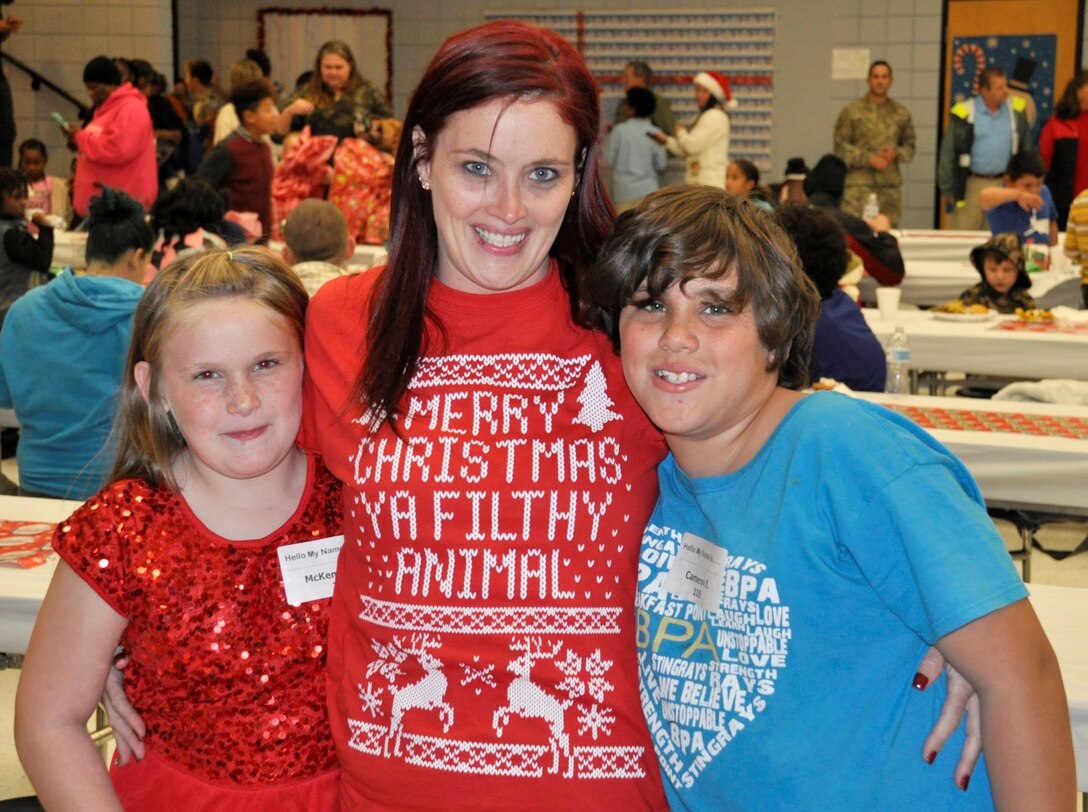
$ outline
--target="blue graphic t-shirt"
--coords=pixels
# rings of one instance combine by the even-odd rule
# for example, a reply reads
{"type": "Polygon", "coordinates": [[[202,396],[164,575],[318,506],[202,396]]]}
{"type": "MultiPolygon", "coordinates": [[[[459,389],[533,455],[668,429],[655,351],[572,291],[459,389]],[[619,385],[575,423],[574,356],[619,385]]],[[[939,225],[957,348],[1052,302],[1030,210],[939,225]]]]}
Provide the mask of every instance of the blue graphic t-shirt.
{"type": "Polygon", "coordinates": [[[1049,246],[1050,238],[1050,223],[1059,219],[1050,190],[1044,185],[1039,193],[1043,200],[1043,208],[1032,210],[1025,210],[1015,201],[1002,204],[985,212],[987,223],[992,234],[1011,232],[1017,233],[1023,242],[1049,246]]]}
{"type": "Polygon", "coordinates": [[[643,702],[672,808],[707,810],[844,809],[990,809],[993,805],[983,764],[975,771],[967,793],[955,788],[951,773],[963,739],[962,726],[932,767],[924,762],[920,749],[944,699],[944,681],[922,694],[909,685],[926,647],[966,623],[1026,596],[1026,591],[981,503],[979,490],[961,464],[916,425],[878,406],[822,392],[800,400],[751,462],[733,474],[696,480],[684,475],[671,456],[660,466],[661,497],[643,539],[640,563],[637,627],[643,702]]]}

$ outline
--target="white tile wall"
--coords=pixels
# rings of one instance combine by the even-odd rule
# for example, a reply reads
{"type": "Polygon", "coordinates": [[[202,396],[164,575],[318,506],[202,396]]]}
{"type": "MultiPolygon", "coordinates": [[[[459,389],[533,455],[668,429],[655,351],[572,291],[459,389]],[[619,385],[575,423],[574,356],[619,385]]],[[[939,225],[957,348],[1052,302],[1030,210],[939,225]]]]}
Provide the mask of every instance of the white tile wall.
{"type": "MultiPolygon", "coordinates": [[[[88,103],[82,77],[83,66],[96,55],[139,57],[147,59],[159,69],[169,74],[172,61],[170,0],[106,0],[87,4],[49,0],[37,0],[8,7],[10,13],[24,20],[24,27],[3,44],[3,50],[32,67],[84,103],[88,103]]],[[[68,176],[71,158],[57,127],[48,116],[55,110],[70,120],[76,120],[76,108],[46,88],[34,93],[26,74],[7,64],[3,70],[13,90],[18,140],[36,136],[45,142],[50,151],[49,174],[68,176]]]]}
{"type": "MultiPolygon", "coordinates": [[[[841,105],[866,91],[863,82],[830,80],[831,50],[837,47],[869,47],[874,58],[887,58],[895,70],[894,96],[911,109],[920,138],[917,159],[906,168],[905,226],[926,227],[932,225],[938,107],[942,0],[740,0],[715,0],[714,7],[772,6],[779,10],[776,55],[776,91],[773,166],[780,169],[791,155],[804,155],[811,163],[831,148],[831,130],[841,105]]],[[[83,64],[96,54],[144,56],[166,74],[171,72],[170,0],[94,0],[85,4],[64,0],[37,0],[11,7],[27,20],[26,28],[4,45],[15,55],[35,65],[75,93],[82,94],[81,73],[83,64]]],[[[393,9],[394,59],[394,109],[402,115],[409,94],[435,48],[451,32],[482,21],[485,11],[587,7],[581,0],[464,0],[458,3],[435,3],[430,0],[385,0],[378,5],[393,9]]],[[[266,0],[188,0],[178,3],[179,61],[205,57],[223,74],[247,47],[256,46],[257,12],[266,0]]],[[[53,149],[52,172],[61,173],[65,149],[47,117],[52,109],[70,115],[72,109],[47,93],[33,94],[9,67],[7,72],[14,89],[20,137],[42,136],[53,149]]],[[[592,9],[660,7],[660,0],[594,0],[592,9]]],[[[329,6],[328,0],[293,0],[289,5],[298,8],[329,6]]],[[[300,43],[299,47],[312,53],[319,43],[300,43]]],[[[276,77],[289,85],[294,77],[276,77]]]]}

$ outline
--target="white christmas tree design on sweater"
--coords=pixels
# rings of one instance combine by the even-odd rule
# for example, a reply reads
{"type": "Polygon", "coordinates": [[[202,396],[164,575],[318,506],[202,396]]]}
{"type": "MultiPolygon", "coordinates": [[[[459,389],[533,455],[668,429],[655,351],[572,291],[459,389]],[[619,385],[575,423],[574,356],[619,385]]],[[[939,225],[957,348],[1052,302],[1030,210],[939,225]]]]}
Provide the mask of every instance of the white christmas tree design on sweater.
{"type": "Polygon", "coordinates": [[[605,424],[613,420],[622,419],[621,415],[612,411],[610,407],[614,405],[607,392],[606,380],[599,362],[595,361],[587,374],[585,386],[576,401],[583,406],[574,422],[589,426],[595,432],[599,432],[605,424]]]}

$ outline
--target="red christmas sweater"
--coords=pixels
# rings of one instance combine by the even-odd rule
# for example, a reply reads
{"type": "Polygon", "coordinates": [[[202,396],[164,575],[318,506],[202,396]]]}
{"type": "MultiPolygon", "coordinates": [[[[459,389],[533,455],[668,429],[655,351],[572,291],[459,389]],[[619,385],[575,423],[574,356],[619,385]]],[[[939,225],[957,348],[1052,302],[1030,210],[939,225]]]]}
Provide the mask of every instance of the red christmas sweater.
{"type": "Polygon", "coordinates": [[[345,534],[330,622],[329,711],[341,765],[342,809],[453,810],[666,809],[661,783],[638,695],[633,605],[640,538],[657,496],[655,469],[665,447],[625,387],[619,362],[605,336],[576,327],[555,266],[543,282],[521,291],[475,296],[433,282],[428,305],[447,330],[445,341],[431,325],[430,353],[419,361],[395,433],[384,423],[372,431],[347,405],[360,362],[367,304],[380,271],[336,279],[321,288],[307,315],[304,434],[344,484],[345,534]]]}

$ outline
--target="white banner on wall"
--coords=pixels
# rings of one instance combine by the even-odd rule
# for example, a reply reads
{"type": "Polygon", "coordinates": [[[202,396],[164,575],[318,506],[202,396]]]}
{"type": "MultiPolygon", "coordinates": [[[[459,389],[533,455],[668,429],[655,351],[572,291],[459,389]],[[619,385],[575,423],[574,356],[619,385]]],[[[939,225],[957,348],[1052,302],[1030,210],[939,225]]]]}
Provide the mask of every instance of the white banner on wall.
{"type": "Polygon", "coordinates": [[[321,45],[330,40],[343,40],[352,51],[358,71],[376,87],[389,94],[391,55],[389,50],[391,19],[391,12],[384,10],[323,9],[305,10],[266,8],[258,12],[263,35],[263,46],[273,66],[274,77],[288,93],[294,89],[296,78],[302,73],[314,68],[316,55],[321,45]]]}

